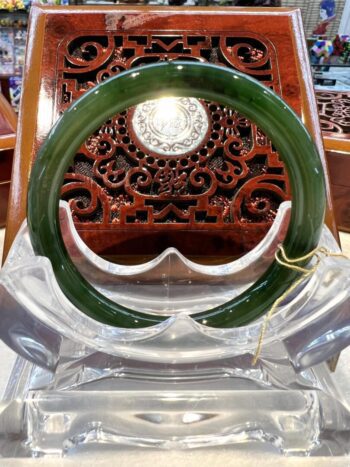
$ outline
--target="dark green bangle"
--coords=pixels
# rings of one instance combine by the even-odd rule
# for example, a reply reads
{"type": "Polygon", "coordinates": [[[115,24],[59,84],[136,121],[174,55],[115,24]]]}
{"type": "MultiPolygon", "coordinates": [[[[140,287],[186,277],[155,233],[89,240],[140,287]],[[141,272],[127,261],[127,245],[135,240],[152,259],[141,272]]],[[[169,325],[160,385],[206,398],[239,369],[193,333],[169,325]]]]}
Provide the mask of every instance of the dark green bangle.
{"type": "MultiPolygon", "coordinates": [[[[125,328],[139,328],[158,324],[167,317],[136,312],[111,301],[96,290],[83,278],[70,259],[62,239],[58,215],[58,206],[64,174],[80,146],[97,128],[114,115],[136,104],[166,95],[195,97],[221,103],[238,111],[257,124],[273,142],[286,166],[290,181],[293,199],[290,225],[283,245],[288,257],[301,257],[317,246],[323,222],[325,206],[325,189],[322,165],[316,148],[309,134],[295,113],[272,91],[253,79],[233,70],[208,64],[181,62],[169,62],[137,68],[122,73],[104,82],[87,92],[69,108],[51,130],[38,155],[31,174],[28,196],[28,225],[35,254],[50,258],[57,281],[66,297],[84,313],[103,323],[125,328]]],[[[256,283],[238,297],[218,307],[191,316],[197,321],[212,327],[234,327],[246,324],[262,315],[299,275],[274,262],[256,283]]]]}

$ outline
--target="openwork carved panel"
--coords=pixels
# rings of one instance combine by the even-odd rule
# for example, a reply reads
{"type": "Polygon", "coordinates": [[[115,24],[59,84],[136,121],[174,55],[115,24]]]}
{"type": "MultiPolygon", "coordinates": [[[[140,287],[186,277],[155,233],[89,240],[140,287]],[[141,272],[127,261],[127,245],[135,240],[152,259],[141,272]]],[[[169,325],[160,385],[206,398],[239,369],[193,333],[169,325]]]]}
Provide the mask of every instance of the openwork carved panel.
{"type": "MultiPolygon", "coordinates": [[[[125,115],[115,116],[90,138],[79,151],[65,180],[63,197],[69,200],[80,236],[97,254],[111,256],[117,261],[139,262],[171,245],[195,259],[211,263],[249,251],[267,233],[279,202],[289,196],[288,183],[277,155],[260,130],[240,116],[209,102],[198,102],[198,107],[208,119],[208,129],[190,108],[173,120],[175,125],[159,125],[157,111],[151,127],[160,130],[155,147],[141,128],[136,135],[131,123],[139,114],[130,108],[125,115]],[[164,134],[172,136],[176,130],[182,139],[182,148],[174,148],[174,139],[166,141],[172,143],[171,153],[167,156],[158,150],[164,142],[164,134]],[[185,139],[188,115],[194,117],[195,129],[199,134],[198,145],[185,139]],[[129,171],[142,170],[143,179],[129,171]]],[[[314,94],[299,12],[295,10],[276,9],[228,8],[212,10],[205,8],[172,8],[94,5],[81,7],[33,7],[29,34],[30,42],[26,62],[21,115],[18,136],[6,237],[5,255],[25,216],[28,175],[40,148],[50,129],[67,106],[99,81],[130,67],[134,69],[140,64],[180,58],[184,60],[200,60],[238,69],[264,82],[278,92],[303,120],[318,145],[326,174],[327,170],[318,124],[314,94]]],[[[329,189],[327,184],[328,202],[327,219],[330,227],[334,228],[332,207],[329,189]]]]}
{"type": "MultiPolygon", "coordinates": [[[[260,129],[235,111],[213,102],[191,102],[183,98],[180,104],[190,118],[191,107],[197,106],[197,131],[202,133],[196,144],[184,148],[175,150],[148,144],[141,109],[129,109],[115,116],[96,131],[80,149],[66,178],[62,191],[63,198],[69,201],[77,228],[99,224],[105,228],[114,229],[143,224],[145,228],[177,226],[181,228],[240,229],[245,225],[262,224],[269,226],[275,217],[279,204],[289,197],[288,182],[278,155],[260,129]],[[198,111],[208,121],[205,127],[198,125],[198,111]],[[145,134],[140,134],[140,121],[145,134]]],[[[123,34],[81,35],[68,38],[62,42],[59,51],[57,106],[61,113],[83,93],[98,83],[127,69],[146,64],[175,59],[209,62],[233,68],[255,77],[277,92],[281,92],[275,54],[271,44],[256,34],[204,36],[196,35],[145,33],[134,36],[123,34]]],[[[184,118],[173,123],[173,128],[186,124],[184,118]]]]}
{"type": "Polygon", "coordinates": [[[350,138],[350,93],[342,92],[320,91],[316,93],[321,126],[322,131],[331,135],[329,136],[341,136],[350,138]]]}

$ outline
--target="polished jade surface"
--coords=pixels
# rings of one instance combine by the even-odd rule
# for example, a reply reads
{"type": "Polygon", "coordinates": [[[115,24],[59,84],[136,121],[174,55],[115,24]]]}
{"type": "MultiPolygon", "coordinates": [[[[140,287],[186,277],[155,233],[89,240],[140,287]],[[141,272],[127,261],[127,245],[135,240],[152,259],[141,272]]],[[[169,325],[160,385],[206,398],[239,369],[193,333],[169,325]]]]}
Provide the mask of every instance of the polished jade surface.
{"type": "MultiPolygon", "coordinates": [[[[31,239],[35,253],[49,258],[59,285],[69,300],[84,313],[99,321],[110,325],[127,328],[147,327],[163,321],[166,317],[131,310],[113,302],[93,288],[81,275],[70,259],[61,236],[58,214],[58,206],[64,175],[82,143],[100,126],[115,114],[145,101],[166,96],[183,96],[200,98],[221,103],[236,110],[257,124],[272,141],[285,165],[290,181],[293,201],[289,228],[283,245],[288,256],[292,258],[303,256],[317,246],[323,222],[326,198],[323,171],[318,151],[311,137],[296,114],[272,91],[253,79],[233,70],[208,64],[174,61],[132,69],[109,79],[87,92],[66,111],[52,129],[40,150],[32,170],[29,187],[27,216],[31,239]]],[[[192,315],[193,319],[208,326],[225,328],[245,325],[268,311],[277,298],[299,277],[299,273],[286,268],[275,261],[268,269],[250,288],[234,299],[216,308],[192,315]]]]}

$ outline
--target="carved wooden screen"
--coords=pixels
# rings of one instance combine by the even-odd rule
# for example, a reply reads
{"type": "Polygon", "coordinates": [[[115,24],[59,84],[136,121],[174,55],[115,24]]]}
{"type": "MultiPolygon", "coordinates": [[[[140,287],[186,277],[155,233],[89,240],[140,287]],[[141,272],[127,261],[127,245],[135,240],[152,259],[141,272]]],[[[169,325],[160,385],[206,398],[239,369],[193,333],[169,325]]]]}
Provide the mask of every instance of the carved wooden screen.
{"type": "MultiPolygon", "coordinates": [[[[233,256],[250,250],[266,234],[276,214],[279,204],[290,197],[288,182],[277,153],[260,129],[233,110],[211,102],[202,102],[198,105],[208,117],[209,125],[200,144],[177,156],[165,156],[159,147],[152,150],[135,130],[134,108],[110,118],[79,150],[62,188],[62,197],[69,201],[76,227],[85,242],[99,254],[125,255],[154,255],[173,245],[188,256],[233,256]]],[[[316,110],[298,12],[268,9],[255,12],[248,9],[149,9],[117,8],[35,9],[30,34],[38,39],[41,33],[42,60],[39,64],[42,81],[37,83],[39,103],[45,110],[45,118],[39,114],[36,133],[31,150],[33,156],[54,121],[77,98],[97,83],[126,69],[160,61],[177,59],[208,62],[236,69],[259,80],[279,93],[304,119],[322,151],[319,130],[315,118],[316,110]]],[[[184,112],[190,112],[188,102],[182,102],[184,112]]]]}
{"type": "MultiPolygon", "coordinates": [[[[71,173],[67,174],[62,192],[63,198],[69,200],[77,230],[95,229],[97,223],[101,229],[115,231],[127,229],[131,235],[134,229],[184,229],[229,230],[229,234],[237,233],[235,250],[222,250],[227,254],[251,248],[265,233],[275,216],[280,203],[289,197],[288,183],[278,156],[265,136],[256,126],[234,111],[212,102],[204,102],[204,107],[209,117],[209,127],[202,143],[193,150],[177,157],[169,156],[147,149],[135,133],[132,122],[133,109],[115,116],[94,134],[80,150],[76,157],[71,173]],[[243,243],[241,233],[244,229],[245,235],[243,243]]],[[[58,110],[63,111],[86,90],[98,83],[126,69],[165,60],[186,59],[208,62],[235,68],[260,80],[280,94],[280,84],[275,52],[271,44],[258,34],[211,35],[151,32],[143,31],[136,35],[114,34],[92,36],[88,33],[71,36],[61,43],[58,53],[58,110]]],[[[166,244],[146,246],[154,253],[165,247],[174,245],[174,237],[167,239],[166,244]]],[[[209,246],[199,242],[197,247],[191,246],[189,253],[205,254],[209,246]]],[[[184,112],[190,112],[186,102],[184,98],[184,112]]],[[[160,151],[164,149],[158,141],[160,151]]]]}
{"type": "Polygon", "coordinates": [[[332,91],[317,91],[317,101],[320,119],[321,129],[326,137],[342,138],[350,140],[350,92],[332,91]]]}
{"type": "Polygon", "coordinates": [[[336,221],[339,229],[350,232],[350,125],[350,93],[338,91],[317,91],[317,101],[320,119],[321,128],[323,132],[327,158],[329,166],[336,221]]]}

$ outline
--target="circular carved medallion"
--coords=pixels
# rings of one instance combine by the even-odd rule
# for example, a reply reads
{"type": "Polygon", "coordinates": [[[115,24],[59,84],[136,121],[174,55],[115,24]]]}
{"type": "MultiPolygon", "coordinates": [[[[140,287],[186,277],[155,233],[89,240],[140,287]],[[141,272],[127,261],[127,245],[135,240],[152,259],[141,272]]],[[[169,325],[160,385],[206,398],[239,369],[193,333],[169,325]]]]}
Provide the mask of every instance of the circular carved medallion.
{"type": "Polygon", "coordinates": [[[148,101],[141,104],[136,107],[132,119],[132,125],[135,134],[142,144],[149,150],[162,155],[171,156],[177,156],[192,151],[201,144],[207,133],[209,124],[208,119],[208,115],[205,108],[198,99],[185,97],[181,98],[171,97],[164,98],[148,101]]]}

